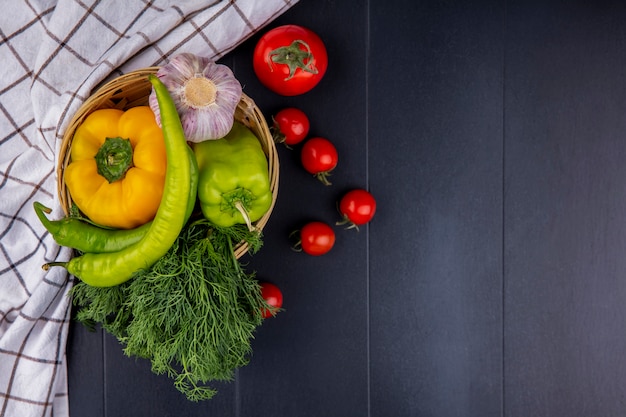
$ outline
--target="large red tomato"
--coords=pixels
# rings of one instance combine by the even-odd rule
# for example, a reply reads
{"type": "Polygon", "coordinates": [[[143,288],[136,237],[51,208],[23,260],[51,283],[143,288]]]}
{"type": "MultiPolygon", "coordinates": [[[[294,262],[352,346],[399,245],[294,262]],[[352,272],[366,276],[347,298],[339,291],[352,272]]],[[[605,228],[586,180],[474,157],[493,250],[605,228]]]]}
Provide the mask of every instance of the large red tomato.
{"type": "Polygon", "coordinates": [[[326,72],[328,61],[327,52],[324,44],[318,35],[309,29],[296,25],[283,25],[270,30],[260,38],[255,48],[253,56],[253,68],[261,83],[274,92],[284,96],[293,96],[302,94],[309,91],[318,84],[326,72]]]}

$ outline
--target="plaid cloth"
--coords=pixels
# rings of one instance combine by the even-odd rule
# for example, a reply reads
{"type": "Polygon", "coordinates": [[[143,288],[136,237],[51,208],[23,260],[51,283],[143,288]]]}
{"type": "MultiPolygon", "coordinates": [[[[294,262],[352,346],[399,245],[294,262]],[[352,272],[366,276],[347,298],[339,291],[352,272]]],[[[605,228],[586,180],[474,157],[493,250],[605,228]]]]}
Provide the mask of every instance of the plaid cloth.
{"type": "Polygon", "coordinates": [[[65,354],[71,306],[67,293],[73,282],[62,268],[52,268],[45,273],[40,266],[47,261],[70,259],[70,252],[56,244],[36,218],[32,205],[35,200],[53,208],[52,218],[62,216],[56,188],[55,168],[61,138],[70,118],[95,87],[106,79],[135,69],[162,64],[173,54],[186,51],[218,59],[290,7],[299,0],[191,0],[180,2],[169,0],[18,0],[5,3],[0,17],[0,168],[1,175],[0,230],[0,417],[69,416],[65,354]]]}

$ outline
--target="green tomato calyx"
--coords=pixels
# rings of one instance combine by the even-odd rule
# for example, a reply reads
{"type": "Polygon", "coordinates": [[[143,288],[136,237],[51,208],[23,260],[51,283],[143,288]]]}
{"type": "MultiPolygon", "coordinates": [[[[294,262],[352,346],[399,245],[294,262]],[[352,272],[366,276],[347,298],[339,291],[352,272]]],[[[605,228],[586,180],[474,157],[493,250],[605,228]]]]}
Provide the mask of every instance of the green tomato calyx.
{"type": "Polygon", "coordinates": [[[288,65],[289,71],[289,75],[284,79],[286,81],[294,77],[296,71],[299,67],[303,71],[315,74],[319,73],[314,64],[314,56],[310,49],[309,45],[304,41],[296,39],[290,45],[277,48],[271,51],[268,57],[272,61],[267,63],[272,69],[272,63],[288,65]],[[302,45],[305,49],[301,49],[302,45]]]}

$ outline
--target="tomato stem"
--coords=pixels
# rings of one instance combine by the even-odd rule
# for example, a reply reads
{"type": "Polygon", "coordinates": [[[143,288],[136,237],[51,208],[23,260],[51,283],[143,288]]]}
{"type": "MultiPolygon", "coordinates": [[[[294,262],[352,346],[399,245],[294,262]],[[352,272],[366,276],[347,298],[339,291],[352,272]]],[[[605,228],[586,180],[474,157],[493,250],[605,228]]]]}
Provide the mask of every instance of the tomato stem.
{"type": "Polygon", "coordinates": [[[286,135],[282,132],[278,123],[274,117],[275,116],[272,116],[272,120],[273,122],[271,127],[270,128],[270,132],[275,143],[278,144],[283,144],[286,148],[291,150],[292,149],[286,142],[286,135]]]}
{"type": "Polygon", "coordinates": [[[291,247],[295,252],[302,252],[302,242],[300,236],[300,230],[296,229],[289,234],[289,238],[295,240],[296,240],[294,237],[297,236],[297,240],[291,247]]]}
{"type": "Polygon", "coordinates": [[[347,230],[354,229],[358,230],[359,232],[359,229],[358,225],[351,221],[348,217],[349,216],[344,216],[342,220],[341,221],[337,221],[335,225],[340,226],[349,225],[343,229],[347,230]]]}
{"type": "Polygon", "coordinates": [[[315,175],[316,178],[325,185],[328,186],[332,185],[328,178],[331,174],[330,171],[324,171],[316,174],[315,175]]]}
{"type": "Polygon", "coordinates": [[[284,79],[286,81],[294,77],[296,71],[299,67],[303,71],[315,74],[319,73],[314,64],[314,56],[308,44],[302,40],[296,39],[290,45],[277,48],[271,51],[268,56],[271,61],[267,63],[272,69],[272,62],[274,63],[287,65],[289,69],[289,75],[284,79]],[[301,46],[306,49],[301,49],[301,46]]]}

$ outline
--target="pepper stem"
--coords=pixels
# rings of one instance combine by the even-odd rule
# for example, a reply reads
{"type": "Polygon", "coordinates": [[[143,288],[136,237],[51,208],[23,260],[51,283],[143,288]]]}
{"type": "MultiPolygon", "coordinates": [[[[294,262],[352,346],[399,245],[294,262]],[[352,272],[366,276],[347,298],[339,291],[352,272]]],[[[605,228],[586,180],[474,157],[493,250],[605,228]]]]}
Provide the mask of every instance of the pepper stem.
{"type": "Polygon", "coordinates": [[[52,210],[39,202],[34,202],[33,204],[35,212],[39,219],[42,224],[48,232],[54,235],[59,231],[60,226],[56,222],[51,221],[47,218],[46,213],[49,214],[52,210]]]}
{"type": "Polygon", "coordinates": [[[235,207],[240,213],[244,219],[249,230],[249,231],[253,232],[255,229],[251,222],[250,217],[246,209],[241,201],[237,201],[236,203],[235,201],[235,207]]]}
{"type": "Polygon", "coordinates": [[[132,161],[133,157],[133,150],[129,139],[124,139],[120,137],[106,138],[105,141],[99,149],[95,157],[97,168],[97,172],[106,179],[110,183],[123,179],[126,173],[133,165],[132,161]]]}
{"type": "Polygon", "coordinates": [[[45,271],[47,271],[52,267],[56,266],[60,266],[66,268],[67,266],[67,262],[50,262],[42,265],[42,269],[45,271]]]}
{"type": "Polygon", "coordinates": [[[222,194],[222,201],[220,205],[221,210],[228,213],[232,216],[236,216],[238,212],[242,217],[251,232],[256,230],[252,223],[252,222],[249,210],[253,209],[252,203],[255,198],[254,194],[250,191],[244,188],[236,188],[222,194]]]}

